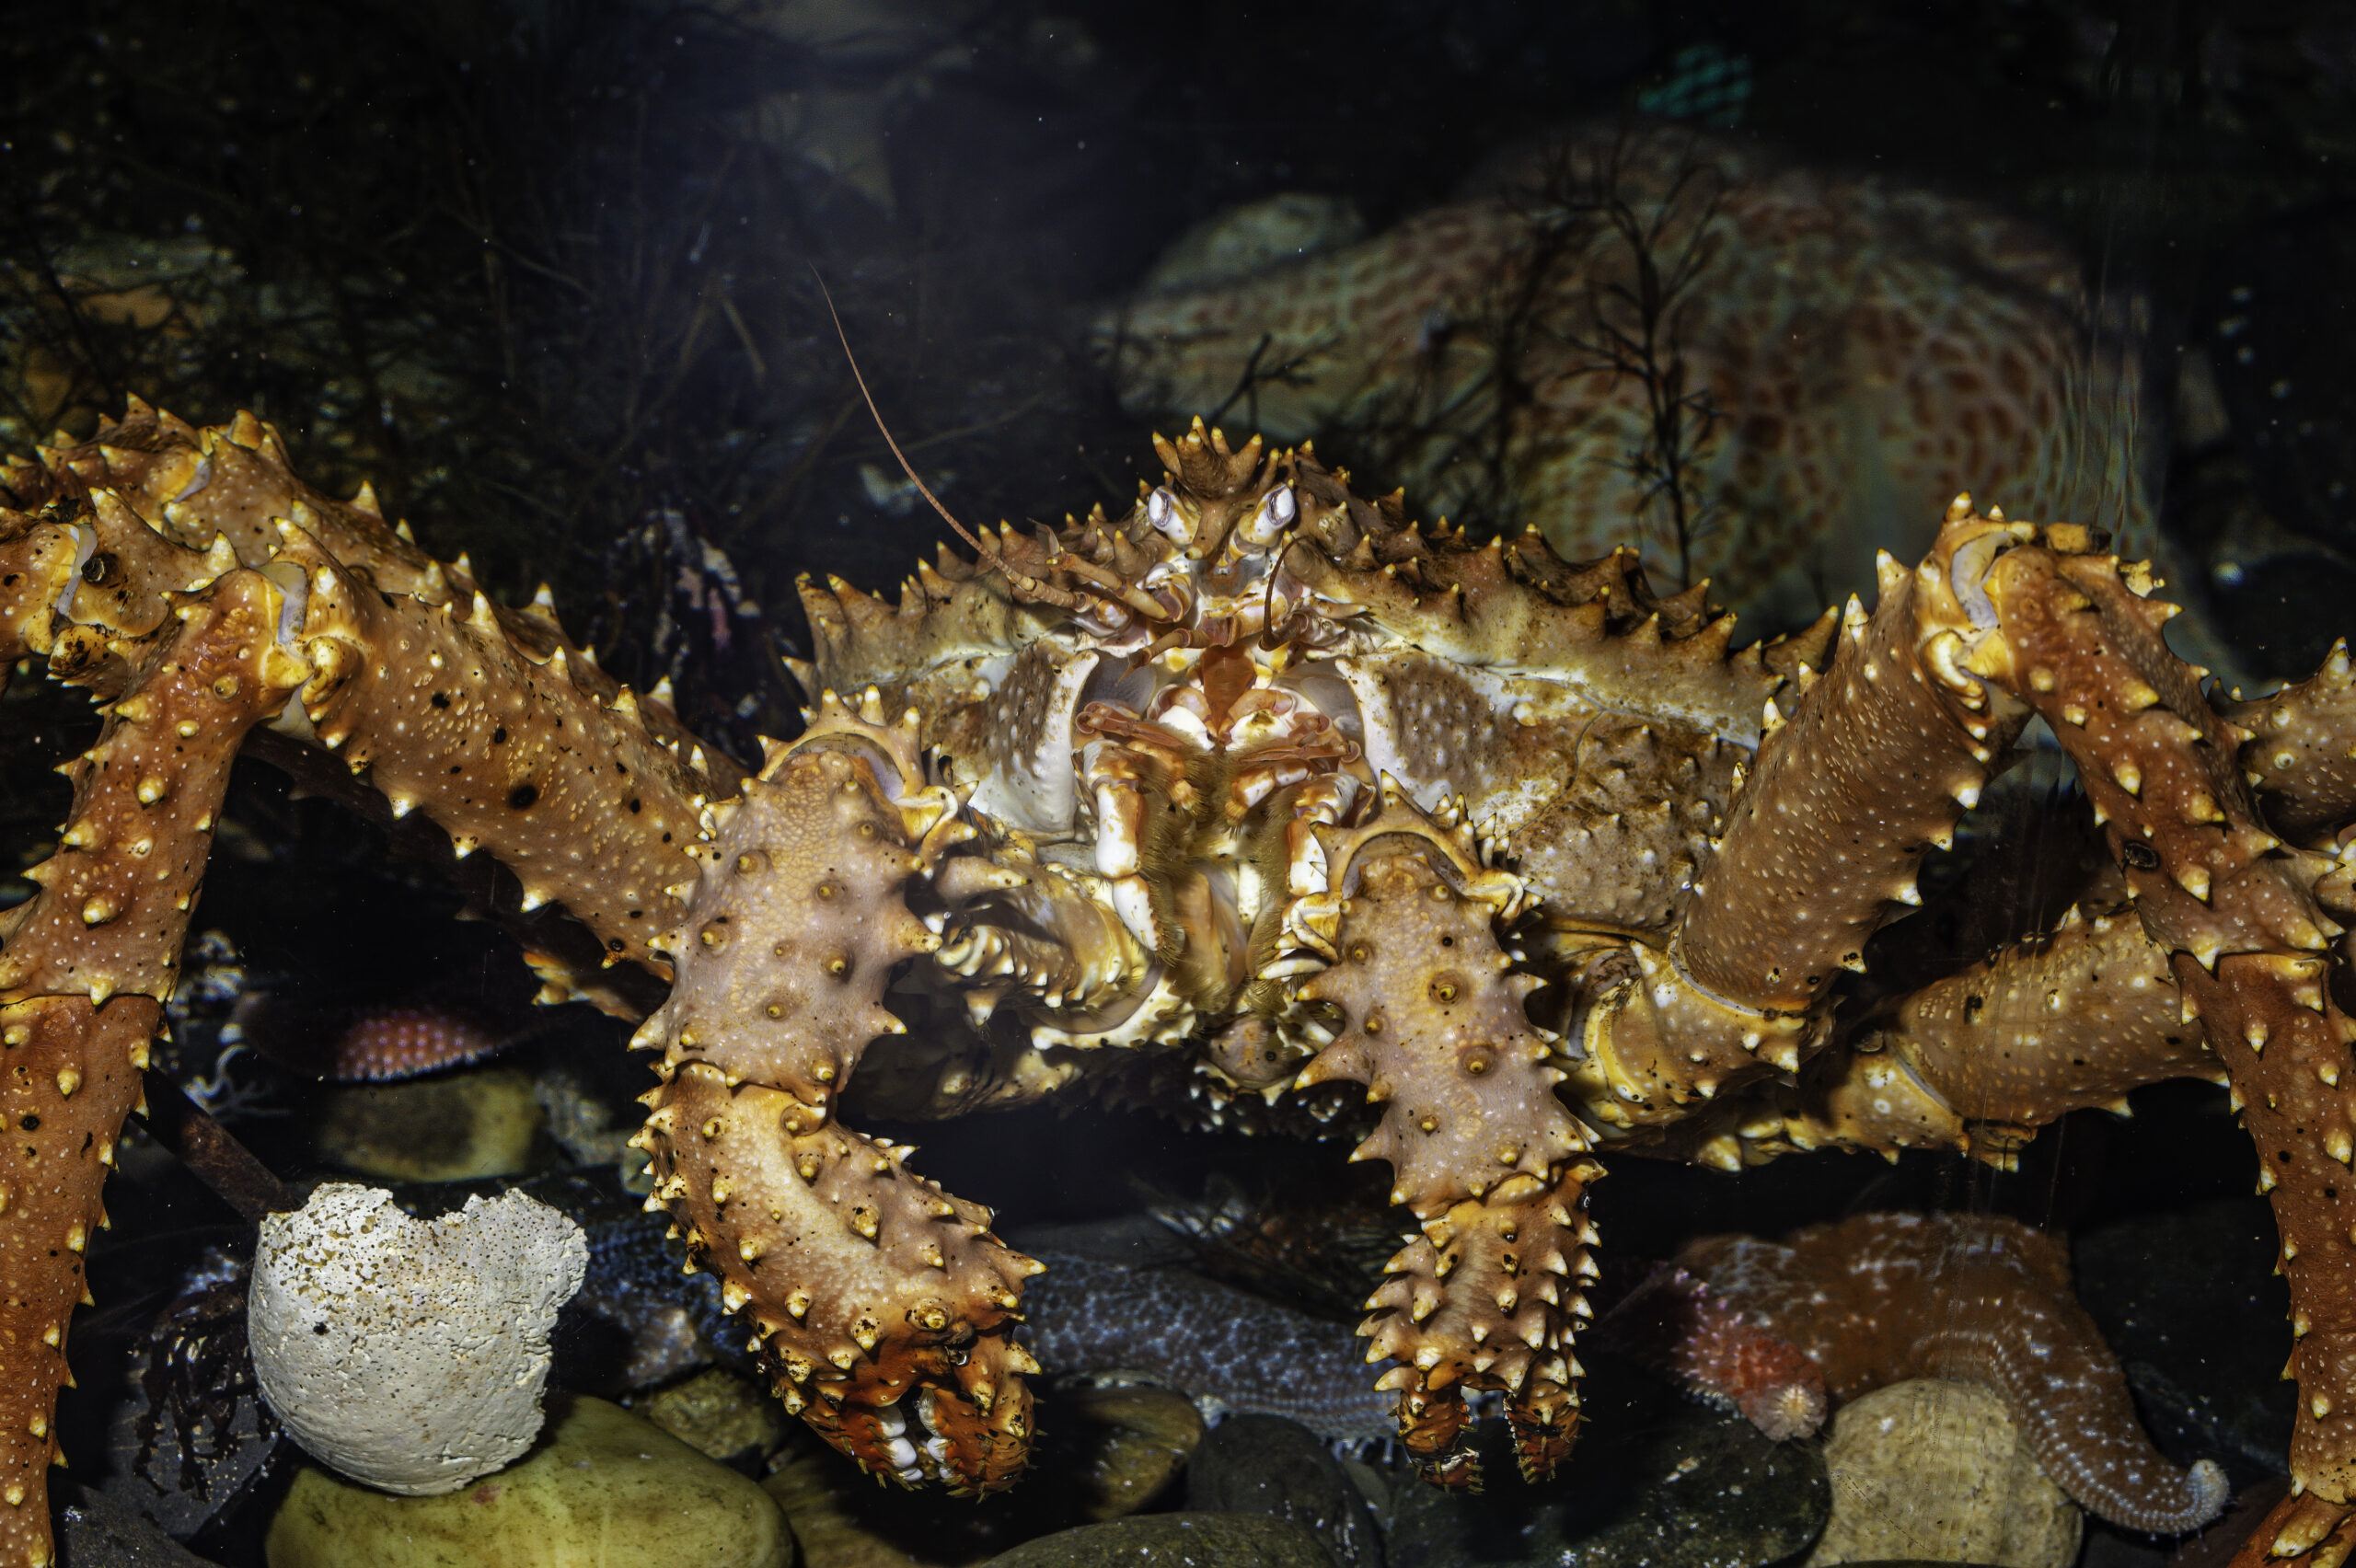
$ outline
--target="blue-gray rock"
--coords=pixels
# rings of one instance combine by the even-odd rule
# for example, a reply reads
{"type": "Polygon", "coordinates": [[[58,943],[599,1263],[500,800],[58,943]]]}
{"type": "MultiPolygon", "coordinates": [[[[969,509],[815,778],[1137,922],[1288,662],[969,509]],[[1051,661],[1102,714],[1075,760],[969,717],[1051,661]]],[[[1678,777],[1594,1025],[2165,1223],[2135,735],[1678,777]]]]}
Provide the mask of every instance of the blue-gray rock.
{"type": "Polygon", "coordinates": [[[1186,1513],[1138,1516],[1074,1528],[1034,1539],[989,1560],[982,1568],[1330,1568],[1330,1557],[1319,1539],[1299,1524],[1267,1516],[1186,1513]]]}
{"type": "Polygon", "coordinates": [[[210,1560],[197,1556],[121,1500],[99,1493],[64,1508],[57,1533],[58,1568],[216,1568],[210,1560]]]}
{"type": "Polygon", "coordinates": [[[1232,1415],[1209,1431],[1188,1467],[1187,1507],[1208,1513],[1259,1514],[1288,1519],[1311,1530],[1324,1543],[1337,1568],[1384,1568],[1380,1529],[1366,1498],[1322,1438],[1294,1422],[1269,1415],[1232,1415]]]}
{"type": "Polygon", "coordinates": [[[1589,1374],[1581,1389],[1587,1424],[1570,1460],[1553,1481],[1529,1487],[1515,1478],[1513,1458],[1498,1430],[1484,1430],[1481,1446],[1488,1490],[1476,1497],[1405,1485],[1398,1492],[1386,1544],[1392,1568],[1756,1568],[1794,1555],[1817,1538],[1829,1514],[1831,1494],[1820,1449],[1813,1441],[1774,1443],[1741,1419],[1687,1402],[1623,1363],[1582,1350],[1589,1374]]]}

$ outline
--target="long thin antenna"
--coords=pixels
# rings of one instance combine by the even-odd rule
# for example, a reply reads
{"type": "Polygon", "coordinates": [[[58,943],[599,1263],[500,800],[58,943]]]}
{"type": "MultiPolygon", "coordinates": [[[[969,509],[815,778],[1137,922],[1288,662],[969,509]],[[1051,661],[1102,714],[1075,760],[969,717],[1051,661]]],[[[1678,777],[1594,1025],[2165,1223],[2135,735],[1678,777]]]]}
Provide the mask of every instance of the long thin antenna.
{"type": "Polygon", "coordinates": [[[856,383],[878,429],[909,481],[956,535],[977,552],[985,565],[999,571],[1018,592],[1059,607],[1075,611],[1087,607],[1078,595],[1050,586],[1012,569],[998,550],[976,536],[953,516],[923,481],[897,444],[884,421],[859,367],[830,293],[814,264],[811,271],[826,303],[856,383]]]}

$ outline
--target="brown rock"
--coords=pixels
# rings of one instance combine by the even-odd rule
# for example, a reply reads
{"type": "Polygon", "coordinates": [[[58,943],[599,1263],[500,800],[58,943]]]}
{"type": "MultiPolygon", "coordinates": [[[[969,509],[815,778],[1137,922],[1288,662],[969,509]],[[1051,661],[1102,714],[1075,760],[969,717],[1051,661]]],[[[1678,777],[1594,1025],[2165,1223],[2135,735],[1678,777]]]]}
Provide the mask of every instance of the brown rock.
{"type": "Polygon", "coordinates": [[[789,1434],[781,1405],[753,1384],[728,1371],[713,1367],[634,1404],[639,1412],[653,1424],[710,1458],[727,1463],[765,1460],[783,1446],[789,1434]]]}

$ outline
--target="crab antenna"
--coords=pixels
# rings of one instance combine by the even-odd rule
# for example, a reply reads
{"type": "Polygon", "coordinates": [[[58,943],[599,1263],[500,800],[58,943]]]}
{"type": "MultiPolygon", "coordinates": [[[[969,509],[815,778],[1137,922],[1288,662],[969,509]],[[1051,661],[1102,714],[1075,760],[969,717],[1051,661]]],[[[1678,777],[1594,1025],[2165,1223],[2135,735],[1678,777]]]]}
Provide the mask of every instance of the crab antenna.
{"type": "Polygon", "coordinates": [[[1020,592],[1066,609],[1078,609],[1082,605],[1076,595],[1057,590],[1009,567],[998,551],[980,540],[949,512],[928,487],[901,451],[880,413],[860,369],[829,291],[814,265],[811,271],[825,301],[857,385],[879,431],[909,481],[953,531],[988,564],[1002,573],[1020,592]]]}

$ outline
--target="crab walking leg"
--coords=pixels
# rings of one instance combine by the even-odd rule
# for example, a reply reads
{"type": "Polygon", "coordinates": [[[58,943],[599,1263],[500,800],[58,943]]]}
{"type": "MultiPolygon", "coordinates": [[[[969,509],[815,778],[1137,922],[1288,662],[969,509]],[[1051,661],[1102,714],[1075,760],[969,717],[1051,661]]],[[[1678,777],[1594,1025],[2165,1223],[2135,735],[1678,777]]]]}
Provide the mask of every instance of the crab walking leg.
{"type": "Polygon", "coordinates": [[[2113,559],[2027,547],[2006,550],[1989,569],[1984,588],[1995,625],[1954,628],[1969,641],[1969,669],[2011,686],[2050,720],[2107,825],[2147,931],[2169,950],[2187,1003],[2230,1070],[2261,1153],[2261,1183],[2272,1192],[2293,1298],[2303,1416],[2292,1450],[2295,1475],[2336,1502],[2356,1496],[2356,1280],[2350,1279],[2356,1188],[2349,1170],[2356,1086],[2348,1046],[2352,1029],[2327,994],[2328,940],[2336,931],[2277,838],[2263,825],[2237,765],[2238,733],[2206,707],[2194,673],[2168,652],[2158,630],[2171,610],[2131,593],[2113,559]]]}
{"type": "MultiPolygon", "coordinates": [[[[664,889],[684,875],[706,801],[734,793],[743,775],[731,760],[695,744],[664,705],[619,686],[564,636],[544,597],[520,611],[490,605],[463,565],[439,566],[378,516],[369,496],[334,502],[293,476],[270,429],[248,417],[202,432],[134,402],[130,415],[84,447],[43,450],[41,466],[11,461],[0,486],[36,513],[0,511],[0,651],[47,653],[52,674],[112,698],[132,676],[121,648],[163,622],[170,594],[198,588],[243,561],[301,582],[299,642],[316,674],[304,693],[304,717],[282,726],[286,743],[321,744],[376,787],[398,817],[417,809],[444,830],[457,856],[486,850],[521,880],[525,910],[558,903],[595,933],[606,959],[666,970],[648,943],[681,916],[664,889]]],[[[598,986],[542,963],[556,993],[598,997],[598,986]]]]}
{"type": "Polygon", "coordinates": [[[1597,987],[1583,1010],[1573,1091],[1592,1121],[1632,1131],[1687,1117],[1704,1101],[1759,1079],[1771,1068],[1792,1074],[1823,1043],[1828,1000],[1842,970],[1863,971],[1866,942],[1897,906],[1921,903],[1914,874],[1928,847],[1949,844],[1953,828],[2018,732],[2024,714],[1977,711],[1923,674],[1915,650],[1915,579],[1883,557],[1878,604],[1870,617],[1854,599],[1842,617],[1823,672],[1796,695],[1768,701],[1758,757],[1694,882],[1687,911],[1666,951],[1638,943],[1627,951],[1637,974],[1597,987]]]}
{"type": "MultiPolygon", "coordinates": [[[[50,615],[112,637],[139,636],[161,622],[165,594],[199,588],[235,565],[259,567],[279,557],[298,536],[313,554],[337,562],[347,581],[405,603],[450,611],[539,667],[555,662],[570,686],[602,708],[619,710],[668,752],[697,790],[715,799],[733,792],[743,772],[721,752],[705,750],[662,701],[629,694],[562,632],[546,590],[526,606],[508,608],[485,602],[463,554],[455,564],[438,563],[383,518],[367,487],[347,502],[323,495],[293,473],[275,431],[244,411],[227,425],[197,429],[133,398],[124,419],[77,447],[40,449],[40,464],[10,457],[0,469],[0,495],[21,510],[0,507],[0,654],[50,651],[50,615]]],[[[84,683],[105,691],[128,673],[119,669],[84,683]]]]}
{"type": "Polygon", "coordinates": [[[583,686],[560,646],[538,661],[514,640],[479,593],[468,607],[375,592],[307,534],[288,526],[278,561],[302,569],[310,585],[300,630],[315,674],[301,698],[316,738],[387,797],[397,816],[417,808],[448,834],[460,856],[484,850],[518,876],[526,910],[555,902],[596,933],[611,958],[664,968],[653,940],[679,922],[683,910],[670,889],[692,871],[691,854],[700,843],[699,777],[649,732],[635,698],[624,688],[609,704],[583,686]]]}
{"type": "Polygon", "coordinates": [[[1521,1006],[1536,980],[1512,972],[1491,928],[1519,900],[1516,887],[1460,891],[1422,850],[1434,850],[1460,877],[1465,858],[1429,821],[1394,795],[1378,824],[1405,830],[1360,838],[1363,854],[1332,853],[1338,911],[1331,966],[1299,988],[1301,998],[1339,1008],[1348,1027],[1301,1072],[1299,1084],[1352,1078],[1386,1107],[1380,1127],[1352,1158],[1388,1159],[1396,1172],[1392,1199],[1415,1212],[1424,1231],[1386,1265],[1390,1276],[1369,1300],[1369,1358],[1400,1361],[1378,1386],[1398,1390],[1401,1439],[1436,1481],[1464,1487],[1478,1482],[1478,1465],[1460,1439],[1469,1417],[1465,1390],[1503,1389],[1524,1476],[1545,1476],[1567,1455],[1577,1426],[1576,1364],[1568,1353],[1576,1318],[1588,1315],[1582,1286],[1594,1274],[1583,1190],[1602,1171],[1587,1155],[1588,1138],[1553,1094],[1561,1076],[1521,1006]]]}
{"type": "Polygon", "coordinates": [[[54,607],[64,595],[76,570],[76,545],[71,527],[0,507],[0,686],[15,664],[30,654],[46,654],[52,644],[54,607]]]}
{"type": "Polygon", "coordinates": [[[2344,1520],[2356,1491],[2356,1067],[2349,1048],[2353,1028],[2330,997],[2328,944],[2337,928],[2321,911],[2297,862],[2262,822],[2239,762],[2246,734],[2209,709],[2195,672],[2168,651],[2160,630],[2175,608],[2145,598],[2112,557],[2082,553],[2082,529],[2035,529],[1953,513],[1924,571],[1944,580],[1923,630],[1939,676],[1967,698],[1999,686],[2043,715],[2073,759],[2153,939],[2168,949],[2186,1006],[2225,1064],[2259,1152],[2261,1188],[2271,1194],[2292,1297],[2294,1347],[2290,1366],[2302,1392],[2291,1458],[2298,1495],[2260,1530],[2279,1556],[2306,1551],[2344,1520]]]}
{"type": "Polygon", "coordinates": [[[0,1562],[46,1564],[52,1558],[45,1486],[56,1388],[67,1378],[63,1345],[71,1306],[87,1298],[81,1256],[89,1232],[104,1223],[100,1189],[123,1118],[139,1099],[139,1075],[174,974],[233,760],[244,733],[276,712],[306,672],[277,640],[284,595],[259,572],[232,571],[202,594],[179,597],[164,628],[141,644],[117,648],[136,672],[90,751],[75,765],[75,800],[57,856],[29,872],[40,890],[0,928],[0,1095],[7,1145],[0,1176],[0,1562]]]}
{"type": "Polygon", "coordinates": [[[1668,1130],[1660,1144],[1643,1148],[1734,1170],[1785,1153],[1827,1148],[1871,1149],[1892,1159],[1906,1148],[1956,1148],[2007,1169],[2038,1128],[2083,1107],[2124,1110],[2123,1095],[2139,1085],[2181,1077],[2223,1078],[2200,1021],[2185,1020],[2169,952],[2152,940],[2131,912],[2087,917],[2073,909],[2057,928],[1912,992],[1808,1063],[1795,1082],[1761,1082],[1668,1130]]]}
{"type": "Polygon", "coordinates": [[[1647,981],[1618,1007],[1599,1009],[1588,1030],[1589,1055],[1623,1105],[1623,1120],[1654,1120],[1696,1094],[1713,1094],[1738,1060],[1724,1043],[1736,1029],[1742,1047],[1788,1072],[1819,1042],[1823,1006],[1842,970],[1864,971],[1865,944],[1896,906],[1921,903],[1914,874],[1927,847],[1950,842],[1953,826],[2019,732],[2022,715],[1980,712],[1923,674],[1914,644],[1916,581],[1884,556],[1877,606],[1870,617],[1852,600],[1824,673],[1800,696],[1788,721],[1778,722],[1773,704],[1754,768],[1702,874],[1667,963],[1644,953],[1647,981]],[[1647,997],[1657,1017],[1641,1017],[1647,997]]]}
{"type": "Polygon", "coordinates": [[[277,549],[277,519],[294,520],[386,592],[416,594],[440,580],[438,565],[400,529],[387,525],[368,487],[348,502],[321,494],[293,474],[283,443],[272,426],[243,409],[226,425],[199,428],[133,396],[121,421],[103,425],[81,445],[38,448],[39,464],[11,458],[0,482],[29,507],[62,499],[94,502],[107,496],[141,517],[160,540],[202,552],[219,536],[237,559],[254,564],[277,549]]]}
{"type": "Polygon", "coordinates": [[[51,1430],[59,1387],[71,1384],[64,1345],[74,1306],[93,1304],[84,1278],[83,1249],[90,1233],[105,1224],[102,1186],[125,1115],[141,1101],[141,1072],[162,1016],[159,1004],[146,996],[124,995],[99,1006],[86,997],[44,997],[0,1005],[0,1038],[5,1038],[7,1073],[0,1076],[0,1114],[6,1118],[6,1205],[0,1216],[0,1563],[41,1565],[52,1561],[45,1476],[53,1458],[61,1463],[51,1430]]]}
{"type": "Polygon", "coordinates": [[[1981,1134],[2016,1145],[2038,1127],[2082,1107],[2113,1107],[2133,1088],[2176,1077],[2219,1078],[2223,1070],[2199,1021],[2185,1020],[2167,950],[2153,940],[2131,910],[2089,917],[2073,908],[2054,931],[2015,946],[1907,996],[1860,1043],[1900,1054],[1914,1075],[1965,1123],[1986,1124],[1981,1134]]]}
{"type": "Polygon", "coordinates": [[[969,832],[947,790],[922,788],[913,725],[885,729],[872,691],[858,721],[829,693],[815,723],[792,747],[777,747],[740,803],[726,809],[710,861],[687,895],[686,923],[664,940],[679,960],[675,992],[637,1037],[664,1055],[640,1146],[649,1149],[659,1183],[653,1204],[668,1203],[694,1262],[718,1273],[728,1307],[748,1313],[764,1366],[782,1401],[860,1465],[911,1483],[938,1477],[976,1493],[1008,1486],[1022,1470],[1029,1437],[1028,1353],[1012,1342],[1021,1282],[1039,1269],[989,1233],[987,1211],[949,1197],[904,1166],[905,1154],[836,1124],[832,1111],[869,1041],[905,1027],[880,1005],[896,963],[937,949],[941,939],[907,908],[901,890],[969,832]]]}
{"type": "Polygon", "coordinates": [[[2259,700],[2220,705],[2227,723],[2250,732],[2241,750],[2242,765],[2266,809],[2268,823],[2292,842],[2327,849],[2339,830],[2356,818],[2356,671],[2343,638],[2311,677],[2259,700]]]}

